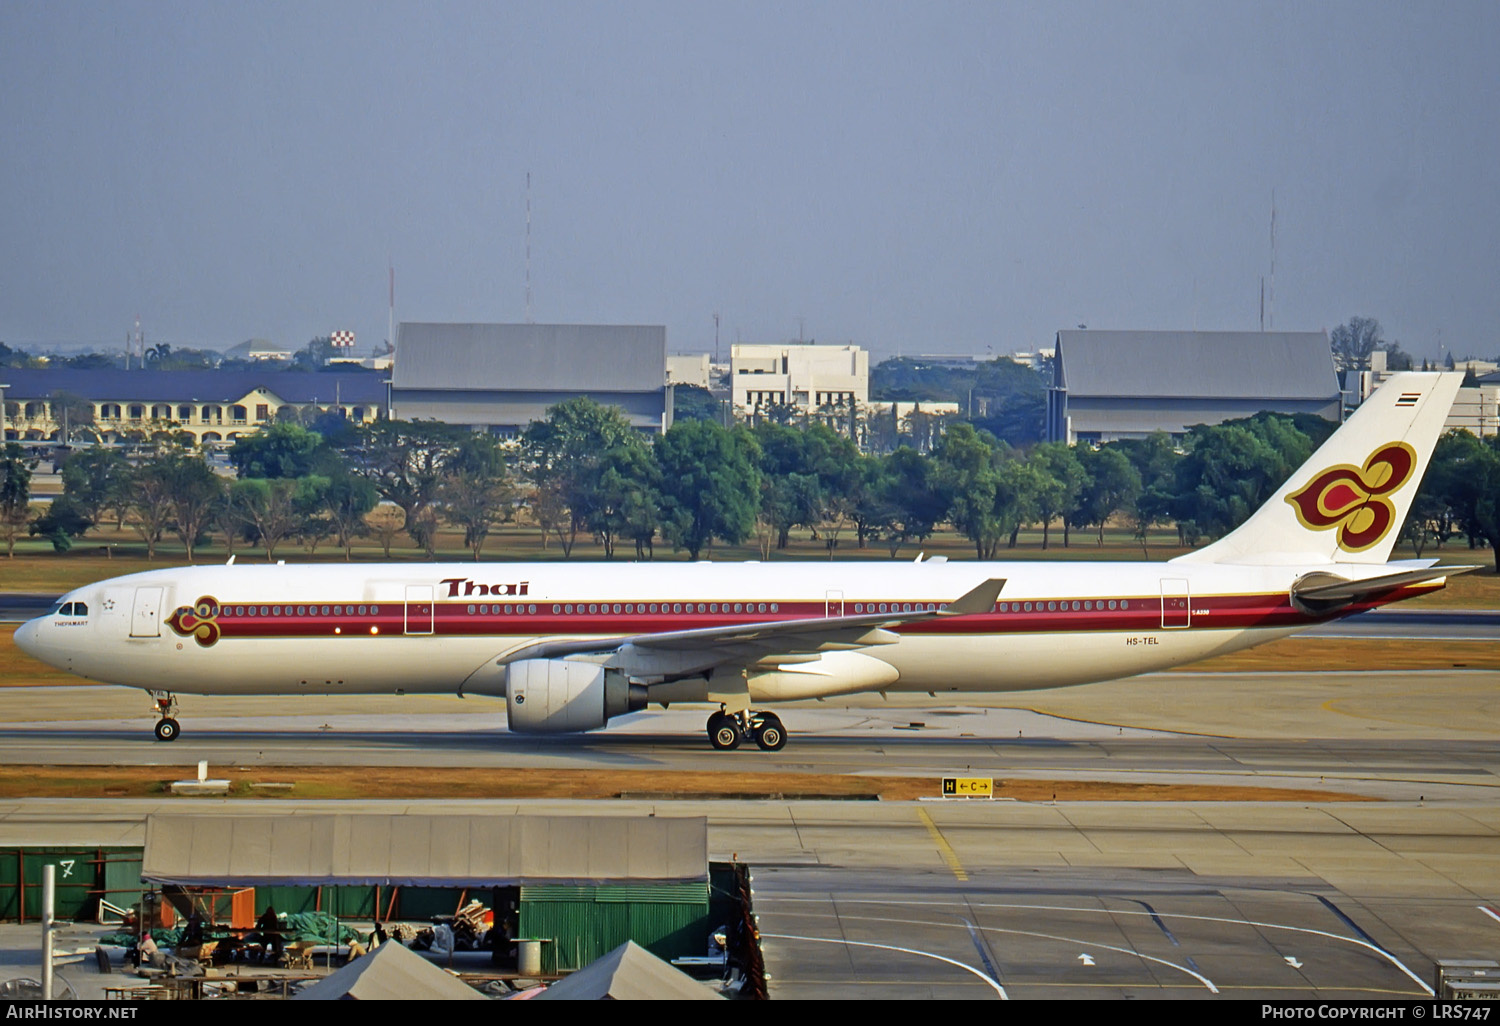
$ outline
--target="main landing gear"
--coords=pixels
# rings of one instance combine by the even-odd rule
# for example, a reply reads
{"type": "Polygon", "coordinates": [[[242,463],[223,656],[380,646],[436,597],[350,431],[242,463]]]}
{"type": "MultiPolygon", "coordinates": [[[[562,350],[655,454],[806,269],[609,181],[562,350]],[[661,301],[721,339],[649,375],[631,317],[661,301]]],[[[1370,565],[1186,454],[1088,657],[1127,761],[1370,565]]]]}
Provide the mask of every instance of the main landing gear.
{"type": "Polygon", "coordinates": [[[714,749],[722,751],[735,750],[746,738],[753,738],[758,747],[766,751],[778,751],[786,745],[787,736],[781,721],[774,713],[749,711],[731,715],[722,709],[709,717],[707,728],[708,737],[714,749]]]}
{"type": "Polygon", "coordinates": [[[176,740],[180,734],[180,725],[173,715],[176,711],[177,703],[174,695],[169,692],[152,691],[151,693],[158,711],[161,717],[154,727],[154,734],[158,741],[167,742],[176,740]]]}

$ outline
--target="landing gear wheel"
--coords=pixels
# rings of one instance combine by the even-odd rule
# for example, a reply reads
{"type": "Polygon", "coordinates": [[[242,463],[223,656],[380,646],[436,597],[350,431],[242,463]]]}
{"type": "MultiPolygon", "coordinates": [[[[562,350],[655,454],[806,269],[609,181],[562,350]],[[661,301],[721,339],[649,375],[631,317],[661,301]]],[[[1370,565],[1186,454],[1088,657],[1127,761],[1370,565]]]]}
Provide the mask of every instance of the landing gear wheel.
{"type": "Polygon", "coordinates": [[[153,731],[158,741],[168,742],[176,740],[180,733],[180,727],[176,719],[165,717],[157,722],[153,731]]]}
{"type": "Polygon", "coordinates": [[[760,723],[754,730],[754,738],[758,746],[764,751],[778,751],[785,746],[787,738],[783,725],[777,716],[768,713],[763,716],[760,723]]]}
{"type": "Polygon", "coordinates": [[[708,718],[707,725],[707,737],[712,742],[715,738],[720,728],[725,725],[733,726],[734,722],[732,718],[722,711],[713,714],[708,718]]]}
{"type": "Polygon", "coordinates": [[[733,718],[720,712],[711,717],[709,723],[709,734],[711,743],[714,749],[722,751],[734,750],[739,747],[744,738],[739,726],[733,718]]]}

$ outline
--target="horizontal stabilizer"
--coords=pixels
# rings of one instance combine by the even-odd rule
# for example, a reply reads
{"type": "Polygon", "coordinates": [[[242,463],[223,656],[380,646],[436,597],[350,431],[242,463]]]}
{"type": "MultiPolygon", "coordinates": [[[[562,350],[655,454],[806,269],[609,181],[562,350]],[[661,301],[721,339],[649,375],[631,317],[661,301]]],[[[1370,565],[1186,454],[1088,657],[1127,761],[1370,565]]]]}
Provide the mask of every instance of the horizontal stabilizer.
{"type": "Polygon", "coordinates": [[[1369,595],[1386,592],[1399,587],[1458,575],[1479,569],[1477,565],[1437,566],[1366,578],[1350,580],[1331,573],[1317,572],[1305,575],[1292,585],[1291,598],[1300,602],[1322,606],[1346,604],[1369,595]]]}

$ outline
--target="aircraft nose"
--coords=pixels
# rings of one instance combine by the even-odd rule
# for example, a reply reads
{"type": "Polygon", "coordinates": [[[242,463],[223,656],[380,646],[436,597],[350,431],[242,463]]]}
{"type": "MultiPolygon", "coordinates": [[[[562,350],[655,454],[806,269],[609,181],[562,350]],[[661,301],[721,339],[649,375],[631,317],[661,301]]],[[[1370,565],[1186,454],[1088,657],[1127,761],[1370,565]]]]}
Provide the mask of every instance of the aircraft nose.
{"type": "Polygon", "coordinates": [[[40,619],[32,619],[21,624],[16,630],[13,636],[16,646],[23,652],[29,656],[39,659],[43,658],[39,643],[40,619]]]}

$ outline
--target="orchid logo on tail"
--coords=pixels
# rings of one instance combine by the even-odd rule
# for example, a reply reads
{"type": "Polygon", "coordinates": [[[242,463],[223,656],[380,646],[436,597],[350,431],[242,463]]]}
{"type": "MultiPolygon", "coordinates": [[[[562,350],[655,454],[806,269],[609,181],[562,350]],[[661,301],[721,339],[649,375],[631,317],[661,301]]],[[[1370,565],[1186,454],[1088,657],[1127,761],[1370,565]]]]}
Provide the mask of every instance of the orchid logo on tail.
{"type": "Polygon", "coordinates": [[[1305,487],[1287,497],[1301,523],[1311,530],[1325,530],[1338,527],[1338,546],[1349,552],[1365,551],[1380,542],[1395,525],[1395,506],[1385,497],[1401,489],[1411,478],[1418,462],[1415,450],[1404,442],[1391,442],[1375,450],[1361,468],[1344,463],[1322,471],[1305,487]]]}

